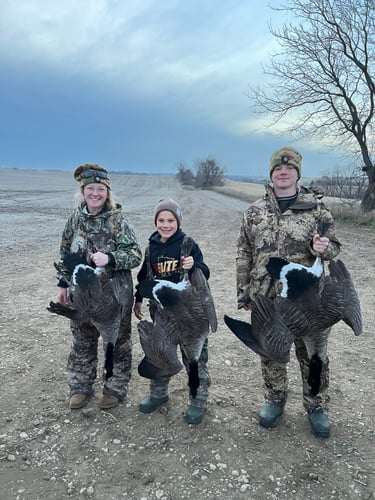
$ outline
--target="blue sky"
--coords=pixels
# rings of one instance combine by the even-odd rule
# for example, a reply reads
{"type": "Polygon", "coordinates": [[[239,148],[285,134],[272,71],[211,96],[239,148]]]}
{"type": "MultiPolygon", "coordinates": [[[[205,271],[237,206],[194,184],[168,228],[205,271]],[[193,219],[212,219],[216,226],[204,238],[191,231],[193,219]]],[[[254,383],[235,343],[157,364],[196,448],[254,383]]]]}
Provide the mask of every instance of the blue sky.
{"type": "MultiPolygon", "coordinates": [[[[1,0],[0,5],[0,167],[71,170],[83,162],[100,163],[109,169],[148,173],[175,173],[179,161],[191,168],[196,160],[213,155],[230,175],[263,175],[268,173],[268,160],[273,150],[284,145],[295,145],[303,154],[303,176],[315,178],[325,171],[339,167],[340,158],[311,143],[296,142],[285,136],[281,138],[253,114],[246,94],[250,85],[263,84],[261,65],[276,46],[268,28],[269,21],[274,25],[282,20],[269,7],[267,1],[231,0],[59,0],[1,0]]],[[[271,5],[282,3],[274,0],[271,5]]]]}

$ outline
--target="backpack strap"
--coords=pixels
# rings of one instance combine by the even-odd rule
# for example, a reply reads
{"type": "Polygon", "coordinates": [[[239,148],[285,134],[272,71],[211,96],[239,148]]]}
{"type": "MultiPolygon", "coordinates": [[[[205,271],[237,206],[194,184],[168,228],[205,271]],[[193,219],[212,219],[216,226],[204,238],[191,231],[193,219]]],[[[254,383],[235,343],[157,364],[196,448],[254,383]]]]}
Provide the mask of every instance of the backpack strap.
{"type": "Polygon", "coordinates": [[[145,250],[145,260],[147,268],[147,278],[151,280],[153,279],[153,274],[151,266],[150,257],[150,245],[148,244],[145,250]]]}

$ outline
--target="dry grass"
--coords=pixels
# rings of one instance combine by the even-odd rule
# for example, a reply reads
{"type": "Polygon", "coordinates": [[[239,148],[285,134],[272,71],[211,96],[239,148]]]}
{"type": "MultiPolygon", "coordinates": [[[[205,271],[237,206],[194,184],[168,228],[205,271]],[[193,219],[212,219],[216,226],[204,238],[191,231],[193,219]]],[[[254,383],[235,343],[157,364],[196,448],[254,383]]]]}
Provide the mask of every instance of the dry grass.
{"type": "Polygon", "coordinates": [[[213,190],[227,196],[242,200],[251,203],[264,194],[264,185],[262,184],[251,183],[234,181],[225,179],[224,186],[218,187],[214,187],[213,190]]]}
{"type": "MultiPolygon", "coordinates": [[[[371,226],[375,227],[375,210],[365,215],[361,210],[359,201],[340,199],[339,198],[325,197],[324,201],[330,210],[334,218],[338,221],[345,223],[356,224],[364,226],[371,226]]],[[[227,196],[242,200],[251,203],[264,194],[264,185],[260,184],[234,181],[226,179],[223,187],[214,187],[213,190],[227,196]]]]}

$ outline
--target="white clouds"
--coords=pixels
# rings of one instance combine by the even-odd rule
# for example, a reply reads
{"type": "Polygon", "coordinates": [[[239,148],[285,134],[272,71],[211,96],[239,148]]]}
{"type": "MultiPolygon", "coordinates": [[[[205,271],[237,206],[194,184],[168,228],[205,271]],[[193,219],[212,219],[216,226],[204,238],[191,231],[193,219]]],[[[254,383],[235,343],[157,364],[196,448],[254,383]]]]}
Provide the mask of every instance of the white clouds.
{"type": "Polygon", "coordinates": [[[258,153],[262,158],[261,144],[267,155],[282,128],[270,129],[267,117],[252,116],[247,91],[249,86],[261,85],[263,78],[261,64],[266,62],[275,42],[268,31],[268,21],[275,13],[268,8],[268,2],[247,2],[240,0],[62,0],[2,0],[0,4],[0,69],[7,78],[0,85],[0,95],[3,99],[2,113],[8,107],[7,127],[2,136],[3,147],[9,145],[9,164],[14,164],[15,151],[10,146],[15,139],[24,141],[28,155],[24,162],[30,162],[30,150],[34,147],[36,162],[46,155],[46,141],[50,147],[50,157],[55,161],[75,162],[78,154],[83,158],[97,156],[124,166],[124,155],[131,165],[152,164],[160,155],[160,165],[174,164],[177,159],[216,153],[233,168],[247,167],[250,144],[255,144],[258,153]],[[87,119],[86,127],[79,126],[83,117],[87,119]]]}
{"type": "MultiPolygon", "coordinates": [[[[168,94],[172,97],[189,92],[189,101],[205,102],[205,107],[217,99],[218,93],[234,101],[239,98],[243,103],[240,88],[244,90],[253,76],[259,74],[259,60],[263,59],[270,39],[267,30],[268,8],[257,8],[257,12],[249,3],[234,0],[221,3],[211,0],[190,2],[167,0],[160,2],[127,0],[126,2],[109,0],[65,0],[61,2],[45,0],[14,1],[0,4],[0,51],[15,64],[43,64],[59,71],[86,74],[115,87],[116,91],[131,92],[151,97],[156,97],[168,94]]],[[[230,103],[221,102],[218,107],[230,107],[230,103]]]]}

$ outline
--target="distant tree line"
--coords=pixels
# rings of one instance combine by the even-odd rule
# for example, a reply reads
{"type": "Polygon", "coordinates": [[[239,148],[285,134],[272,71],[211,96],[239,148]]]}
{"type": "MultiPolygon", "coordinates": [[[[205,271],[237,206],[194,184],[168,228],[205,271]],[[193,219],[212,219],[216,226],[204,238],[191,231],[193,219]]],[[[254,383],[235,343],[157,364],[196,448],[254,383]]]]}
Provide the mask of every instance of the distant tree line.
{"type": "Polygon", "coordinates": [[[334,197],[342,199],[355,200],[362,200],[365,193],[368,187],[368,179],[365,173],[358,169],[355,169],[344,171],[338,169],[331,172],[327,172],[321,177],[314,182],[323,188],[326,196],[334,197]]]}
{"type": "Polygon", "coordinates": [[[208,189],[215,186],[222,186],[224,183],[224,176],[225,170],[215,158],[209,156],[204,159],[199,159],[195,161],[193,168],[187,166],[181,161],[177,166],[178,171],[176,176],[178,181],[183,185],[193,186],[198,189],[208,189]]]}

